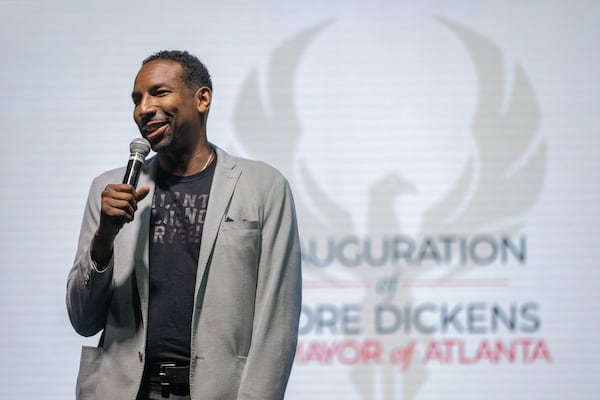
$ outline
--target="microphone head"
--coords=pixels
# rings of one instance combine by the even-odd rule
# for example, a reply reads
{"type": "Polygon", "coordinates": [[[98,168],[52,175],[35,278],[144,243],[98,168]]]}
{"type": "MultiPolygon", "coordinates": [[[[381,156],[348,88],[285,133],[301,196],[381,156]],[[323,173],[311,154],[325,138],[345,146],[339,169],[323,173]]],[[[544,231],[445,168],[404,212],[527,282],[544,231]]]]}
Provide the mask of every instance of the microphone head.
{"type": "Polygon", "coordinates": [[[151,147],[151,146],[148,140],[144,138],[138,137],[133,140],[130,144],[130,151],[132,154],[137,153],[141,154],[144,158],[149,154],[151,147]]]}

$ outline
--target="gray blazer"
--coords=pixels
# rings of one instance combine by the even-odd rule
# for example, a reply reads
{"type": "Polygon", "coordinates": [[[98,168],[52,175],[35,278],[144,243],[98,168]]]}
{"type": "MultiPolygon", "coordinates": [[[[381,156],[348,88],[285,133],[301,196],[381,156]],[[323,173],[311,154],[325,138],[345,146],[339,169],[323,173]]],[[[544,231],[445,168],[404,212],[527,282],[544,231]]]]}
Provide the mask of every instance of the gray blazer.
{"type": "MultiPolygon", "coordinates": [[[[283,398],[295,354],[301,302],[301,268],[299,238],[292,195],[288,183],[278,171],[263,163],[234,157],[214,146],[218,155],[204,227],[198,265],[191,342],[190,377],[191,398],[201,400],[257,399],[264,400],[283,398]]],[[[97,177],[92,183],[84,213],[76,258],[68,277],[66,301],[71,324],[83,336],[91,336],[103,330],[103,344],[98,347],[83,347],[76,391],[78,399],[136,399],[144,367],[148,294],[148,268],[149,222],[154,186],[155,165],[158,161],[154,158],[145,162],[138,186],[151,186],[151,193],[139,203],[134,221],[124,226],[115,239],[113,257],[106,269],[101,272],[95,269],[90,257],[90,243],[99,223],[101,194],[107,184],[121,182],[125,168],[109,171],[97,177]]]]}

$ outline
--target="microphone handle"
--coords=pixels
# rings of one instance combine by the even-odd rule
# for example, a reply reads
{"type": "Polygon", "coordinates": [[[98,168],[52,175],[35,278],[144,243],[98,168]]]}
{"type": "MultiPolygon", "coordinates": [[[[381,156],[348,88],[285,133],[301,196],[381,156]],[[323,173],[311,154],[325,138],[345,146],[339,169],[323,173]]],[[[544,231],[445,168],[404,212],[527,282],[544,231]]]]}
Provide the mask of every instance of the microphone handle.
{"type": "Polygon", "coordinates": [[[138,182],[140,173],[145,157],[145,156],[137,152],[135,153],[131,153],[123,180],[123,184],[129,184],[136,187],[138,182]]]}

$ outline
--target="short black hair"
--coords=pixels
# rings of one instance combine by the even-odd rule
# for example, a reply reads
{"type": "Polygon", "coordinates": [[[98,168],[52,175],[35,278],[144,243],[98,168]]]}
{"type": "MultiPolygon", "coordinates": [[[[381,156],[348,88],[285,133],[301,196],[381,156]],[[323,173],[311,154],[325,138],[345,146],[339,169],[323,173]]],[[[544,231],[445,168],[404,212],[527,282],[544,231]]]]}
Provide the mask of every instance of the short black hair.
{"type": "Polygon", "coordinates": [[[186,51],[172,50],[162,50],[151,55],[143,61],[142,65],[155,60],[168,60],[176,62],[180,64],[184,70],[183,77],[184,82],[190,89],[194,90],[200,87],[205,86],[209,88],[212,92],[212,81],[208,70],[204,64],[195,56],[186,51]]]}

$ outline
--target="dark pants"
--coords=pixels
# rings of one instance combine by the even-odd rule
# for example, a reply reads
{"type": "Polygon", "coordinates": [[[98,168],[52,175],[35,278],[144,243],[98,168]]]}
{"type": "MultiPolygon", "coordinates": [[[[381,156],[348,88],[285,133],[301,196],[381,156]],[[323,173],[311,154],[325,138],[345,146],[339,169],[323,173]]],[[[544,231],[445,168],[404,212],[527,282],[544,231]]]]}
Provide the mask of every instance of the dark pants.
{"type": "Polygon", "coordinates": [[[143,385],[138,395],[137,400],[162,400],[166,399],[175,400],[190,400],[190,394],[183,395],[179,395],[174,393],[168,393],[167,396],[169,397],[164,397],[162,393],[162,389],[159,382],[150,382],[146,385],[143,385]]]}

